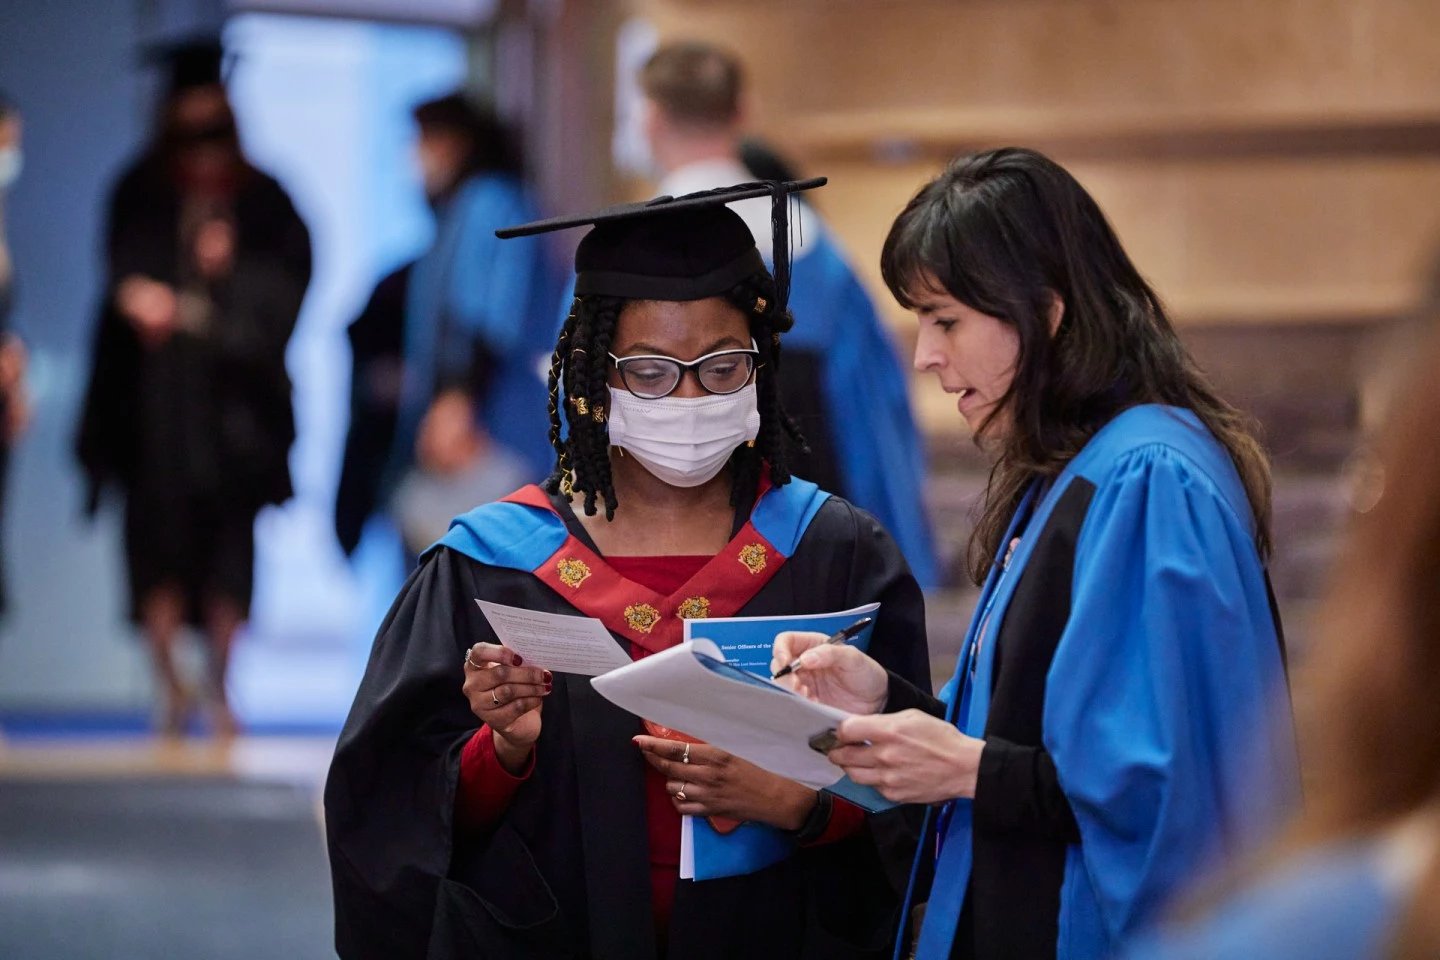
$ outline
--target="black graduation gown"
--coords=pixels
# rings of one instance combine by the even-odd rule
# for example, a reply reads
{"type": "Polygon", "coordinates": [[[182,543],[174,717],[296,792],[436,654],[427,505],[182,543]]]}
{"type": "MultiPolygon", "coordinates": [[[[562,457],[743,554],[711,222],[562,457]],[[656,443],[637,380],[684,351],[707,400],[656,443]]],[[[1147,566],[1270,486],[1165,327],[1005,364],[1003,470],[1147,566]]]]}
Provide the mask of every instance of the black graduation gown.
{"type": "MultiPolygon", "coordinates": [[[[573,615],[579,611],[545,567],[571,547],[563,547],[532,570],[513,559],[552,533],[510,538],[510,546],[483,563],[443,545],[430,552],[406,585],[377,636],[368,669],[338,744],[324,798],[335,898],[338,952],[342,958],[645,958],[657,955],[651,909],[642,757],[631,741],[641,721],[599,697],[585,678],[558,674],[546,704],[535,769],[492,834],[471,843],[455,838],[453,810],[461,749],[479,726],[462,693],[464,652],[474,642],[497,640],[472,598],[573,615]]],[[[869,816],[865,830],[837,844],[801,849],[791,858],[754,874],[704,882],[678,881],[668,956],[690,960],[737,957],[889,957],[918,820],[914,809],[869,816]]],[[[879,600],[882,604],[869,651],[878,661],[925,689],[929,682],[922,594],[893,541],[871,516],[838,499],[824,500],[788,548],[778,544],[766,582],[735,612],[747,616],[832,612],[879,600]]],[[[555,499],[559,540],[594,551],[566,504],[555,499]]],[[[726,550],[737,549],[754,531],[747,525],[726,550]]]]}
{"type": "MultiPolygon", "coordinates": [[[[89,506],[92,513],[106,484],[134,495],[137,485],[186,484],[176,471],[151,469],[150,459],[171,453],[163,437],[175,435],[178,421],[195,416],[195,408],[203,406],[214,446],[210,469],[222,479],[216,496],[250,511],[288,499],[292,492],[287,456],[295,431],[285,353],[310,279],[311,255],[308,231],[277,181],[250,168],[234,202],[237,247],[231,277],[209,289],[217,317],[215,332],[201,348],[178,337],[148,357],[129,323],[116,311],[112,296],[118,283],[134,273],[177,286],[187,271],[177,236],[182,202],[161,158],[152,155],[139,161],[120,178],[110,200],[107,222],[107,277],[93,345],[92,368],[77,439],[77,455],[90,483],[89,506]],[[204,364],[189,402],[146,403],[147,380],[161,364],[171,373],[204,364]]],[[[179,488],[153,491],[156,500],[174,499],[189,492],[179,488]]]]}
{"type": "Polygon", "coordinates": [[[87,511],[93,515],[107,486],[125,494],[125,541],[132,619],[138,619],[145,597],[162,584],[175,584],[186,593],[191,621],[199,625],[203,601],[219,595],[248,615],[253,578],[253,520],[260,507],[285,501],[293,494],[287,456],[296,434],[285,355],[311,275],[309,233],[278,182],[247,167],[232,203],[236,240],[233,267],[225,279],[199,282],[180,237],[184,203],[161,155],[143,158],[122,176],[112,195],[107,225],[107,279],[94,338],[92,368],[77,439],[77,454],[88,481],[87,511]],[[113,301],[117,285],[136,274],[203,296],[210,319],[203,335],[179,331],[160,346],[146,350],[113,301]]]}
{"type": "Polygon", "coordinates": [[[333,518],[338,541],[347,555],[355,551],[365,524],[376,508],[381,476],[391,455],[395,437],[399,405],[399,382],[403,361],[403,338],[406,300],[412,264],[408,264],[379,281],[362,313],[347,329],[352,352],[350,418],[333,518]]]}

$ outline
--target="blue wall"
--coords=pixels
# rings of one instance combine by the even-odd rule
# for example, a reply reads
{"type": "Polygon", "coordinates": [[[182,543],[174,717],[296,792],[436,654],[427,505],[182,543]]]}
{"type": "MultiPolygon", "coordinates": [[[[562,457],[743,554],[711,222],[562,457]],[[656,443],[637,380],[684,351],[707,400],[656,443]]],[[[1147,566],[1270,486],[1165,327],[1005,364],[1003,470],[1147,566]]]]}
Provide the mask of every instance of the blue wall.
{"type": "Polygon", "coordinates": [[[143,663],[134,658],[120,621],[123,600],[117,576],[118,542],[113,518],[95,528],[81,519],[82,489],[70,452],[77,407],[83,385],[98,274],[99,216],[108,181],[139,142],[144,127],[143,86],[133,55],[140,26],[134,3],[75,0],[7,0],[0,8],[0,84],[21,106],[25,129],[26,172],[7,198],[7,227],[19,282],[15,324],[32,349],[37,412],[32,431],[16,451],[9,480],[5,544],[11,608],[0,639],[0,703],[56,703],[100,707],[133,701],[147,690],[143,663]]]}

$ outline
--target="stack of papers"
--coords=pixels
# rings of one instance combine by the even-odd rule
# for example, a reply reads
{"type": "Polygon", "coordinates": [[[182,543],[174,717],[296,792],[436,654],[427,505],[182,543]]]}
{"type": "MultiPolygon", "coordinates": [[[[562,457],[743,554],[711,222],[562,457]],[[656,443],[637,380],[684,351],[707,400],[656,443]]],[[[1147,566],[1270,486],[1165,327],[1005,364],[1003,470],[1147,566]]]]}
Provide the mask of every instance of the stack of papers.
{"type": "Polygon", "coordinates": [[[719,647],[710,640],[698,638],[593,679],[591,684],[600,694],[627,711],[700,740],[779,775],[819,790],[841,779],[843,772],[808,745],[811,738],[833,729],[850,714],[844,711],[805,699],[774,682],[727,664],[719,647]]]}
{"type": "MultiPolygon", "coordinates": [[[[850,714],[809,700],[768,679],[774,635],[790,629],[832,633],[878,610],[878,604],[830,614],[751,618],[718,618],[685,622],[686,643],[633,662],[599,619],[551,614],[477,601],[501,642],[520,654],[528,665],[592,677],[591,684],[603,697],[641,718],[696,738],[767,770],[817,790],[826,790],[873,812],[895,806],[871,788],[858,786],[809,743],[813,738],[833,730],[850,714]]],[[[705,820],[686,816],[682,823],[681,878],[702,880],[753,872],[789,857],[795,844],[787,833],[761,824],[745,823],[728,835],[716,833],[705,820]]],[[[869,629],[851,642],[863,650],[868,646],[869,629]]]]}

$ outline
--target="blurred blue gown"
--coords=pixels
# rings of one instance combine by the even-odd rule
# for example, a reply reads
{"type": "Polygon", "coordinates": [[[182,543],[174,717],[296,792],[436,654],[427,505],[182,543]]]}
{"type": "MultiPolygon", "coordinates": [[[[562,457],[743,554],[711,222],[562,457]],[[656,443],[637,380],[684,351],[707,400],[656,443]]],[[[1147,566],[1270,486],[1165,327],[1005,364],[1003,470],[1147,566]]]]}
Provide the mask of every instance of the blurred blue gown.
{"type": "Polygon", "coordinates": [[[537,480],[546,476],[555,458],[549,443],[546,387],[539,373],[553,346],[551,312],[559,281],[539,238],[502,241],[494,236],[495,229],[536,219],[538,214],[518,179],[506,174],[482,173],[465,180],[437,212],[437,236],[430,250],[414,265],[408,289],[404,333],[404,373],[395,440],[379,500],[385,504],[414,460],[414,448],[421,422],[437,392],[452,383],[465,382],[478,344],[489,356],[488,380],[478,401],[480,420],[491,438],[521,457],[537,480]]]}

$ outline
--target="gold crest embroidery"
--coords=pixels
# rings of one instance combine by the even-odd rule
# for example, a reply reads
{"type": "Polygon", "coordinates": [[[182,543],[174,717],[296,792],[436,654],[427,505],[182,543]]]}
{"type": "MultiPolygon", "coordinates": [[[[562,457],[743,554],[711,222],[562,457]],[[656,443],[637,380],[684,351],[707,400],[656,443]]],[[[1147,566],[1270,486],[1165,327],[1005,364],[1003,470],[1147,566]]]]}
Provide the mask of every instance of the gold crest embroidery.
{"type": "Polygon", "coordinates": [[[703,619],[708,618],[710,610],[710,601],[701,595],[687,599],[681,603],[678,609],[678,616],[683,619],[703,619]]]}
{"type": "Polygon", "coordinates": [[[763,544],[755,543],[744,547],[740,551],[738,559],[740,563],[746,567],[752,575],[757,575],[765,569],[768,563],[767,553],[763,544]]]}
{"type": "Polygon", "coordinates": [[[558,567],[559,578],[564,585],[573,589],[580,587],[583,582],[591,576],[591,571],[587,564],[578,559],[569,558],[560,560],[558,567]]]}
{"type": "Polygon", "coordinates": [[[649,634],[661,617],[660,612],[651,605],[642,603],[627,606],[624,612],[625,619],[630,628],[641,633],[649,634]]]}

